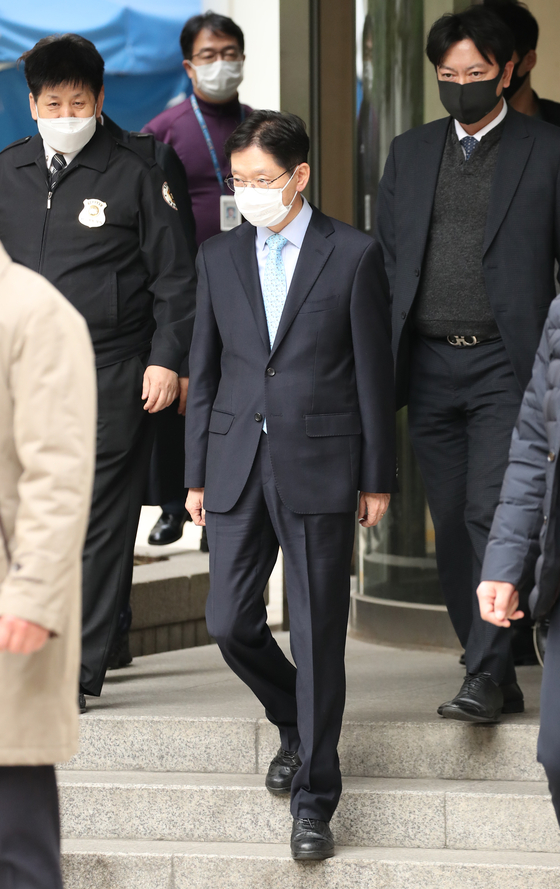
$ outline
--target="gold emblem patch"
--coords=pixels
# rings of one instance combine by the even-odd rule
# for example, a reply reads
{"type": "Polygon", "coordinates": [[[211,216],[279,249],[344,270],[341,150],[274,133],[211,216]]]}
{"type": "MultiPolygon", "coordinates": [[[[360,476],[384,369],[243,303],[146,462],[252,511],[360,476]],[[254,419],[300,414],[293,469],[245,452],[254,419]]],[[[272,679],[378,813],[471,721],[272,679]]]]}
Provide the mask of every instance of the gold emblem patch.
{"type": "Polygon", "coordinates": [[[176,210],[178,209],[171,192],[168,183],[164,182],[162,189],[162,194],[164,199],[172,208],[176,210]]]}
{"type": "Polygon", "coordinates": [[[105,224],[106,220],[104,211],[107,206],[106,202],[96,199],[86,199],[83,201],[84,207],[80,213],[78,218],[81,223],[88,227],[99,227],[105,224]]]}

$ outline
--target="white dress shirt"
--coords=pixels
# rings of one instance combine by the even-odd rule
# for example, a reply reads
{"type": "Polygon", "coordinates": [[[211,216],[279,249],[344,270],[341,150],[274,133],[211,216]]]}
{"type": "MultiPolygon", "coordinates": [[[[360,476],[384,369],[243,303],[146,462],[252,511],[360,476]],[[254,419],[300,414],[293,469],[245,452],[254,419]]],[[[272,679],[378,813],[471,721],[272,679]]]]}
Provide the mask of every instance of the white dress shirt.
{"type": "MultiPolygon", "coordinates": [[[[488,133],[502,122],[507,114],[508,106],[505,100],[502,98],[502,109],[496,118],[476,133],[472,134],[472,138],[474,138],[479,142],[488,133]]],[[[455,119],[454,121],[456,133],[458,137],[459,141],[465,137],[470,136],[463,128],[459,122],[455,119]]],[[[466,153],[462,145],[465,156],[466,158],[466,153]]]]}
{"type": "MultiPolygon", "coordinates": [[[[297,216],[279,233],[288,240],[282,251],[282,257],[286,276],[287,290],[289,290],[303,241],[312,216],[312,209],[302,194],[303,205],[297,216]]],[[[266,239],[275,233],[268,228],[264,227],[256,227],[256,253],[260,280],[262,284],[265,266],[269,251],[266,239]]]]}
{"type": "MultiPolygon", "coordinates": [[[[312,208],[302,194],[302,207],[296,217],[278,233],[286,238],[288,242],[282,249],[282,256],[286,277],[287,291],[289,291],[304,238],[312,216],[312,208]]],[[[270,249],[266,243],[267,238],[276,233],[265,227],[256,227],[256,252],[260,281],[262,286],[266,262],[270,249]]],[[[267,432],[266,418],[263,424],[263,432],[267,432]]]]}

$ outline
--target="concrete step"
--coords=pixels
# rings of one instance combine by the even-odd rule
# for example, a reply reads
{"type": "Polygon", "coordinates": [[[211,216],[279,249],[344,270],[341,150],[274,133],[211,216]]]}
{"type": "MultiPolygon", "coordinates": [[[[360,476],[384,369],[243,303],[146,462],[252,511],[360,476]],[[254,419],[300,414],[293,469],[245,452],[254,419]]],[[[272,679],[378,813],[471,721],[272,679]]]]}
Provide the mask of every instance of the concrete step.
{"type": "MultiPolygon", "coordinates": [[[[358,777],[419,778],[441,778],[459,780],[499,779],[510,781],[544,781],[544,771],[536,761],[537,723],[508,722],[495,726],[475,726],[440,719],[428,722],[348,721],[344,722],[339,751],[343,775],[358,777]]],[[[117,712],[104,715],[91,711],[81,718],[81,751],[64,769],[135,770],[264,774],[278,747],[278,732],[266,719],[235,717],[132,716],[117,712]]]]}
{"type": "MultiPolygon", "coordinates": [[[[347,778],[344,783],[344,793],[332,823],[336,842],[341,845],[524,851],[560,853],[560,836],[546,785],[540,782],[474,781],[448,781],[437,779],[393,779],[347,778]]],[[[68,772],[58,772],[63,816],[63,836],[76,838],[141,839],[199,842],[271,843],[290,834],[289,800],[269,795],[260,775],[233,775],[132,772],[68,772]]]]}
{"type": "Polygon", "coordinates": [[[206,645],[211,641],[206,628],[205,608],[209,587],[209,555],[198,551],[171,553],[161,552],[165,547],[147,547],[148,551],[155,550],[153,557],[164,560],[135,566],[131,592],[132,624],[129,636],[131,655],[136,657],[206,645]]]}
{"type": "Polygon", "coordinates": [[[433,850],[340,847],[335,858],[319,863],[296,863],[290,857],[288,845],[214,844],[84,839],[65,841],[63,845],[63,870],[66,889],[244,889],[400,889],[505,889],[556,889],[560,883],[560,855],[516,852],[476,852],[476,862],[472,853],[447,849],[433,850]]]}

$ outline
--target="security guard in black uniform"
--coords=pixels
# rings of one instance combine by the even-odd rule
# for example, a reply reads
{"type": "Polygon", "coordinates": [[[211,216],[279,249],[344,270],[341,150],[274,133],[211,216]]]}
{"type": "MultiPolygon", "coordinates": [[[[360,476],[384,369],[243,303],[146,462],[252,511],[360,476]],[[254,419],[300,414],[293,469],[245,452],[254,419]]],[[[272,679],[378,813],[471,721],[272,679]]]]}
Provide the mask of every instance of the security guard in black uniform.
{"type": "Polygon", "coordinates": [[[171,190],[157,165],[113,138],[99,122],[103,101],[103,60],[90,41],[71,34],[41,39],[24,57],[32,113],[40,134],[9,146],[0,155],[0,238],[12,259],[46,276],[87,320],[95,349],[98,379],[98,415],[97,460],[91,515],[83,559],[83,644],[80,705],[85,710],[85,694],[100,695],[120,611],[130,592],[135,538],[153,437],[150,416],[170,405],[179,394],[178,376],[185,372],[194,316],[195,274],[171,190]]]}

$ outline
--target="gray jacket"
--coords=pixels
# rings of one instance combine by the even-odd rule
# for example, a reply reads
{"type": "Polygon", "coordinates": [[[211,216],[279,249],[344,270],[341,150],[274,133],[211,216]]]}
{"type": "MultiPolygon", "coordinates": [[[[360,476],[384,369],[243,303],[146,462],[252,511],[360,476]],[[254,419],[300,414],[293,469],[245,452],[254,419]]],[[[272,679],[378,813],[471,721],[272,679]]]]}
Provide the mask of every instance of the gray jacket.
{"type": "Polygon", "coordinates": [[[530,597],[532,616],[540,620],[550,612],[560,593],[560,553],[558,497],[558,467],[560,451],[560,296],[551,305],[533,368],[532,378],[526,390],[512,438],[509,461],[483,564],[482,579],[509,582],[518,586],[534,575],[535,585],[530,597]]]}

